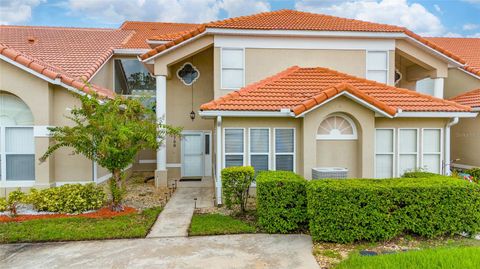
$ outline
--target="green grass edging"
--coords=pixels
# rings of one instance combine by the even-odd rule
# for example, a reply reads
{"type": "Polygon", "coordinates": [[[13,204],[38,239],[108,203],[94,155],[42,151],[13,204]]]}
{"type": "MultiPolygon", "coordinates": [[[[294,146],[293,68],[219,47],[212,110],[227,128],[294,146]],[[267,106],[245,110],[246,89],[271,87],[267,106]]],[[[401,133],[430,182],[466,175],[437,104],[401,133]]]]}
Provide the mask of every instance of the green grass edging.
{"type": "Polygon", "coordinates": [[[140,213],[136,213],[127,215],[108,218],[99,219],[80,217],[75,217],[51,219],[41,219],[18,222],[14,222],[0,223],[0,243],[40,242],[57,241],[99,240],[104,239],[142,238],[147,235],[162,209],[157,207],[155,208],[146,209],[140,213]]]}
{"type": "Polygon", "coordinates": [[[192,218],[191,225],[189,231],[189,236],[212,235],[234,234],[247,233],[256,233],[256,228],[240,220],[236,219],[232,217],[219,214],[194,214],[192,218]]]}
{"type": "Polygon", "coordinates": [[[454,248],[449,247],[445,248],[436,248],[420,250],[413,250],[400,253],[388,254],[384,254],[376,256],[360,256],[359,254],[355,254],[343,261],[334,268],[338,269],[384,269],[391,268],[414,269],[428,269],[432,268],[441,269],[449,269],[458,268],[464,269],[477,268],[480,263],[480,247],[458,247],[454,248]]]}

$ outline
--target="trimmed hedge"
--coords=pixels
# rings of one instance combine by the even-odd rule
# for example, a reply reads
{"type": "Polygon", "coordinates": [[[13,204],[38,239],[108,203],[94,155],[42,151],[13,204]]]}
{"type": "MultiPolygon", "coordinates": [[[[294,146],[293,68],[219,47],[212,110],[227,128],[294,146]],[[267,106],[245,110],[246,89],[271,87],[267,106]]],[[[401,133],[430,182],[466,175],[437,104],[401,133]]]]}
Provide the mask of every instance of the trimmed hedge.
{"type": "Polygon", "coordinates": [[[480,186],[465,181],[439,176],[440,177],[419,178],[384,179],[380,180],[370,179],[318,180],[310,182],[307,186],[308,212],[310,220],[310,231],[313,239],[317,241],[327,241],[344,243],[362,240],[375,241],[391,239],[405,232],[411,233],[430,238],[442,235],[450,235],[465,232],[472,234],[480,233],[480,186]]]}
{"type": "Polygon", "coordinates": [[[256,179],[257,189],[257,211],[259,224],[268,232],[273,233],[285,233],[297,230],[307,223],[307,216],[306,207],[307,203],[306,196],[306,187],[307,181],[300,176],[292,172],[282,171],[265,171],[259,173],[256,179]]]}
{"type": "Polygon", "coordinates": [[[248,196],[248,191],[250,186],[254,180],[254,168],[250,166],[243,167],[239,166],[237,167],[232,167],[224,168],[221,172],[222,183],[223,197],[226,207],[230,209],[234,205],[239,205],[242,212],[246,209],[245,208],[248,196]]]}
{"type": "Polygon", "coordinates": [[[26,202],[31,204],[39,211],[44,211],[66,213],[81,213],[86,211],[99,209],[103,206],[106,200],[106,195],[101,186],[98,186],[93,183],[83,185],[81,184],[66,184],[61,186],[39,190],[32,188],[30,192],[26,198],[26,202]]]}

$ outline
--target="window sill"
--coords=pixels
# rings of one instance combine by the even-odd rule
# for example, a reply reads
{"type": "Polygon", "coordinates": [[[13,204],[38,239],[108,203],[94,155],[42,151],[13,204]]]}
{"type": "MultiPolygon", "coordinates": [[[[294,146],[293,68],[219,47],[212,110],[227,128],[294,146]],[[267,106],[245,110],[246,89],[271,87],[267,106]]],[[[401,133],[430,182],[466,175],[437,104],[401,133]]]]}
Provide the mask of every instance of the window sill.
{"type": "Polygon", "coordinates": [[[26,181],[1,181],[0,184],[0,188],[9,188],[26,187],[32,187],[35,185],[35,181],[28,181],[24,180],[26,181]]]}

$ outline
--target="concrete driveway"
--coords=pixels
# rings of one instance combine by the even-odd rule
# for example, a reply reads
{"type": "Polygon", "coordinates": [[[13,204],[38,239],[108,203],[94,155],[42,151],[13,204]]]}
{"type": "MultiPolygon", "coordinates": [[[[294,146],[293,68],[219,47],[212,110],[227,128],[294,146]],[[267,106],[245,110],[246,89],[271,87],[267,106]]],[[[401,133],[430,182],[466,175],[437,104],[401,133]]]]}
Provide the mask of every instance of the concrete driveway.
{"type": "Polygon", "coordinates": [[[162,238],[73,242],[33,244],[18,244],[0,245],[0,268],[123,268],[206,268],[210,269],[221,268],[253,268],[257,269],[264,268],[286,269],[303,268],[319,268],[311,252],[312,246],[311,237],[303,235],[276,235],[255,234],[251,235],[229,235],[221,236],[162,238]]]}

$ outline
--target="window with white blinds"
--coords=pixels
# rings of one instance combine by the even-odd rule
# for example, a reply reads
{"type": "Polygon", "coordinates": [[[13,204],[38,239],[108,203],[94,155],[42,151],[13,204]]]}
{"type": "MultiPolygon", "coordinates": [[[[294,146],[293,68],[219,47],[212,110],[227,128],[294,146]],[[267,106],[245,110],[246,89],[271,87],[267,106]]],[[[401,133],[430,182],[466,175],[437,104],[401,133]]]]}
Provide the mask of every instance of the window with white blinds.
{"type": "Polygon", "coordinates": [[[367,64],[367,70],[366,79],[373,80],[382,83],[388,83],[388,51],[368,51],[366,60],[367,64]]]}
{"type": "Polygon", "coordinates": [[[375,142],[375,178],[389,178],[393,177],[394,173],[394,158],[395,152],[394,143],[395,137],[394,133],[394,129],[376,129],[375,142]]]}
{"type": "Polygon", "coordinates": [[[406,172],[415,170],[419,168],[418,161],[418,129],[399,129],[399,171],[398,175],[401,176],[406,172]]]}
{"type": "Polygon", "coordinates": [[[33,127],[4,127],[0,129],[0,139],[1,145],[0,150],[2,162],[1,173],[2,177],[7,181],[31,181],[35,180],[35,149],[34,142],[33,127]]]}
{"type": "Polygon", "coordinates": [[[265,171],[270,169],[270,128],[250,128],[249,131],[249,155],[250,165],[253,166],[256,172],[261,171],[265,171]]]}
{"type": "Polygon", "coordinates": [[[238,89],[244,86],[244,50],[241,48],[221,48],[221,89],[238,89]]]}
{"type": "Polygon", "coordinates": [[[274,129],[275,141],[275,170],[295,171],[295,129],[291,128],[286,128],[284,129],[274,129]]]}
{"type": "Polygon", "coordinates": [[[224,163],[224,167],[240,166],[244,166],[245,155],[244,136],[244,129],[238,128],[229,128],[224,130],[224,158],[225,156],[224,163]]]}
{"type": "Polygon", "coordinates": [[[441,135],[441,129],[423,129],[422,157],[422,168],[429,172],[440,174],[441,172],[441,165],[442,147],[441,140],[442,142],[441,135]]]}

